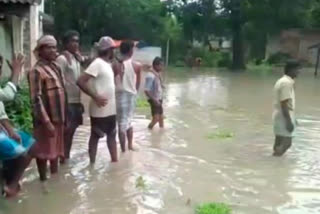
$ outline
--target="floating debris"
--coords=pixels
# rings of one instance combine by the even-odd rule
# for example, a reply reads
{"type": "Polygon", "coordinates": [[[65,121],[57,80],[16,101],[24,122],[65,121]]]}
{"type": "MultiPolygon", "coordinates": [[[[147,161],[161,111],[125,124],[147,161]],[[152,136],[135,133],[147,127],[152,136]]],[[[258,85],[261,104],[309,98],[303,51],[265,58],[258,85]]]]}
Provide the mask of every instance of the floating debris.
{"type": "Polygon", "coordinates": [[[196,214],[231,214],[231,210],[230,206],[227,205],[222,203],[204,203],[206,204],[202,204],[198,206],[197,206],[196,210],[196,214]]]}
{"type": "Polygon", "coordinates": [[[191,206],[191,199],[189,197],[186,203],[186,206],[191,206]]]}
{"type": "Polygon", "coordinates": [[[146,190],[147,188],[146,182],[144,178],[141,176],[139,176],[136,180],[136,187],[137,189],[146,190]]]}
{"type": "Polygon", "coordinates": [[[235,135],[231,132],[225,131],[219,130],[221,131],[215,131],[217,132],[210,133],[207,135],[207,139],[211,140],[218,139],[227,139],[235,137],[233,136],[235,135]]]}

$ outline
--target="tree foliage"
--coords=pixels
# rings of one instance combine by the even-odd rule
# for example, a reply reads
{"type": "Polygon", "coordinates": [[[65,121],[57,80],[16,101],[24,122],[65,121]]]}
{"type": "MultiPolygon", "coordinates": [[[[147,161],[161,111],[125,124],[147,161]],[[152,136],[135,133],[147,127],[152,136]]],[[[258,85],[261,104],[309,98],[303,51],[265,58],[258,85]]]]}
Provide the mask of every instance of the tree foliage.
{"type": "Polygon", "coordinates": [[[155,45],[164,45],[169,38],[173,42],[173,47],[182,50],[182,56],[186,46],[190,46],[194,40],[200,41],[206,45],[210,45],[209,40],[218,37],[233,38],[233,63],[235,67],[244,67],[244,60],[245,47],[249,47],[251,57],[264,59],[266,47],[268,37],[279,32],[284,29],[293,28],[316,28],[320,26],[320,0],[314,0],[192,0],[105,0],[47,0],[47,7],[54,16],[56,25],[55,34],[60,37],[63,32],[71,28],[78,30],[82,34],[83,40],[86,44],[91,44],[103,35],[109,35],[117,39],[129,39],[143,40],[155,45]]]}
{"type": "Polygon", "coordinates": [[[118,39],[131,39],[144,40],[153,43],[159,43],[160,41],[167,17],[165,5],[158,0],[119,0],[115,1],[105,0],[67,0],[63,1],[57,0],[52,0],[47,3],[52,5],[47,7],[52,9],[51,13],[55,16],[56,27],[55,32],[58,37],[61,37],[61,34],[70,28],[78,30],[81,34],[85,42],[90,44],[103,35],[108,35],[118,39]]]}

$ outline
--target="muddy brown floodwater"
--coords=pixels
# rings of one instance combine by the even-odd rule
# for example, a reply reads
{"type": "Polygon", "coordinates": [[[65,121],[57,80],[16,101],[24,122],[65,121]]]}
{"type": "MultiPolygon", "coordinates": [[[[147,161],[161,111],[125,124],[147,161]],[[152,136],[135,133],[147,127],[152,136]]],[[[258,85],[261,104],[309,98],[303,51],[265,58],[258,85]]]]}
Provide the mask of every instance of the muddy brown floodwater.
{"type": "Polygon", "coordinates": [[[88,117],[85,125],[80,128],[76,136],[72,153],[72,159],[67,166],[62,167],[60,174],[49,181],[50,194],[44,196],[40,191],[38,178],[34,166],[29,168],[24,178],[24,189],[20,197],[12,201],[0,200],[0,214],[194,214],[194,207],[200,202],[224,202],[231,205],[234,214],[320,214],[320,144],[319,140],[320,124],[320,79],[314,79],[311,73],[302,73],[296,84],[297,108],[300,125],[292,149],[282,158],[271,157],[273,140],[271,115],[272,111],[272,87],[281,73],[270,75],[238,74],[223,72],[214,72],[203,74],[194,72],[168,76],[165,104],[166,128],[162,131],[157,128],[151,132],[146,129],[149,119],[149,109],[140,109],[135,118],[135,143],[140,151],[120,155],[120,162],[110,165],[106,144],[100,141],[96,166],[90,168],[87,153],[87,143],[89,136],[88,117]],[[233,133],[232,138],[212,137],[218,132],[233,133]]]}

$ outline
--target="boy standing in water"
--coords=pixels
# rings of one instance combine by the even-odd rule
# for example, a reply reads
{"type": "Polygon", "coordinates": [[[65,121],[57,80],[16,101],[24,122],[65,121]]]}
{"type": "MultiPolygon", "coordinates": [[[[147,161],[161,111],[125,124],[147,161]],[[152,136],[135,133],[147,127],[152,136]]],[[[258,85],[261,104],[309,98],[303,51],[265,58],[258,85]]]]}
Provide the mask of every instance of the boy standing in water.
{"type": "Polygon", "coordinates": [[[160,57],[156,57],[153,62],[153,68],[151,72],[147,74],[145,81],[145,93],[148,98],[148,101],[150,104],[152,116],[152,120],[148,127],[151,131],[157,123],[159,123],[160,128],[163,128],[164,126],[163,107],[162,105],[163,93],[163,83],[160,74],[163,70],[163,62],[161,58],[160,57]]]}
{"type": "Polygon", "coordinates": [[[274,151],[273,155],[278,157],[283,155],[292,145],[292,138],[296,127],[295,110],[295,102],[294,79],[298,76],[300,67],[299,61],[291,60],[286,63],[284,74],[284,76],[277,81],[274,87],[274,98],[273,125],[275,137],[274,151]]]}

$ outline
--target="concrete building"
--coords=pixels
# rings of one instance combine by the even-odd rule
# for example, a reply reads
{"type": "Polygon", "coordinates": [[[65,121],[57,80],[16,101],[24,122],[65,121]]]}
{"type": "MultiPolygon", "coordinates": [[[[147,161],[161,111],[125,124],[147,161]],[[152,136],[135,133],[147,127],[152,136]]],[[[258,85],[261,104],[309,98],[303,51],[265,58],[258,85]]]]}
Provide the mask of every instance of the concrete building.
{"type": "Polygon", "coordinates": [[[304,62],[309,63],[314,65],[316,63],[317,55],[317,49],[310,49],[310,47],[316,44],[320,43],[320,29],[313,29],[309,30],[303,29],[290,29],[282,31],[279,35],[269,38],[267,46],[267,57],[271,55],[279,52],[288,54],[292,57],[300,60],[304,62]]]}
{"type": "MultiPolygon", "coordinates": [[[[0,54],[2,54],[5,59],[11,59],[13,53],[17,52],[21,52],[25,54],[26,58],[26,69],[28,69],[35,63],[35,59],[32,52],[36,44],[37,39],[42,35],[43,30],[43,21],[49,17],[44,14],[44,0],[0,0],[0,54]]],[[[5,62],[4,72],[7,73],[8,72],[8,68],[5,62]]]]}

